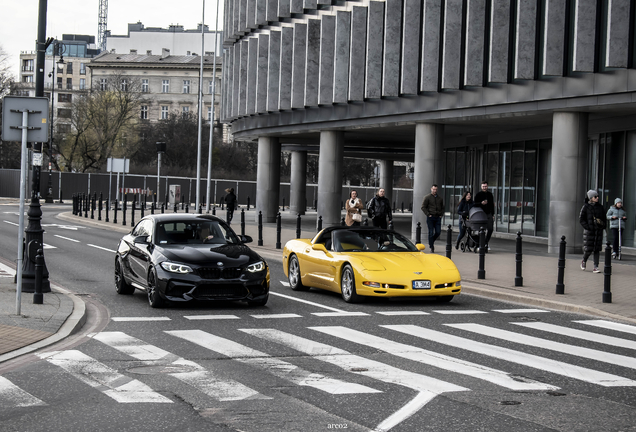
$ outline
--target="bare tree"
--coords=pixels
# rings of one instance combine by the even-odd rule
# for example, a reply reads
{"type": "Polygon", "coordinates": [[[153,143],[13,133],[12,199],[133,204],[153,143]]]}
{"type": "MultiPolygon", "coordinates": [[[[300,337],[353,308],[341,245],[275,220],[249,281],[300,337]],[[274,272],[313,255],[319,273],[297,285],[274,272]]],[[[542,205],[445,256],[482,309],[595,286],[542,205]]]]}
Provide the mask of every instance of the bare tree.
{"type": "MultiPolygon", "coordinates": [[[[6,95],[12,93],[15,87],[14,77],[10,70],[10,64],[8,55],[0,45],[0,129],[2,126],[2,98],[6,95]]],[[[20,145],[15,142],[0,141],[0,168],[19,168],[21,159],[20,150],[20,145]]]]}

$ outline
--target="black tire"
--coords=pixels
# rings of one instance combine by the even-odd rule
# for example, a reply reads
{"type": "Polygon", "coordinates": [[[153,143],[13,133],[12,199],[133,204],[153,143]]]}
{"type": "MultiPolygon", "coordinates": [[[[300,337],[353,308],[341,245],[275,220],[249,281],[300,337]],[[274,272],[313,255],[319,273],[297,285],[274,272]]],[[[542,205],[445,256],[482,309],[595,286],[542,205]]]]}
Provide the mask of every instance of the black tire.
{"type": "Polygon", "coordinates": [[[355,286],[355,276],[352,268],[348,263],[342,269],[340,285],[341,289],[341,294],[344,301],[348,303],[356,303],[361,301],[361,297],[357,294],[355,286]]]}
{"type": "Polygon", "coordinates": [[[437,301],[441,303],[447,303],[452,301],[455,296],[453,295],[448,295],[446,296],[441,296],[437,297],[437,301]]]}
{"type": "Polygon", "coordinates": [[[268,295],[263,298],[258,300],[247,300],[248,305],[251,306],[260,307],[265,306],[268,301],[269,295],[268,295]]]}
{"type": "Polygon", "coordinates": [[[292,254],[289,260],[288,275],[288,279],[291,289],[295,291],[306,291],[310,288],[302,284],[301,276],[298,258],[295,254],[292,254]]]}
{"type": "Polygon", "coordinates": [[[150,269],[148,277],[148,286],[147,291],[148,299],[150,307],[155,308],[161,308],[165,306],[166,302],[160,295],[156,288],[156,273],[154,269],[150,269]]]}
{"type": "Polygon", "coordinates": [[[460,250],[461,248],[462,253],[466,251],[466,245],[465,243],[461,243],[460,246],[460,250]]]}
{"type": "Polygon", "coordinates": [[[135,289],[134,287],[126,282],[123,270],[123,264],[120,257],[117,257],[115,265],[114,279],[116,292],[121,295],[129,295],[134,293],[135,289]]]}

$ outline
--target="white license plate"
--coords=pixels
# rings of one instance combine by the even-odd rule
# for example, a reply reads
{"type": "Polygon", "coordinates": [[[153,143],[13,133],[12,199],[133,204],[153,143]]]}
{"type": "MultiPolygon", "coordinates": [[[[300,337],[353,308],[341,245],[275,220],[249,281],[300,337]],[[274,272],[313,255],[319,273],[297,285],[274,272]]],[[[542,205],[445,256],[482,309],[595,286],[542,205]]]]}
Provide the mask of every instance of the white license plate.
{"type": "Polygon", "coordinates": [[[428,280],[416,280],[418,281],[413,281],[413,289],[430,289],[431,287],[431,282],[428,280]]]}

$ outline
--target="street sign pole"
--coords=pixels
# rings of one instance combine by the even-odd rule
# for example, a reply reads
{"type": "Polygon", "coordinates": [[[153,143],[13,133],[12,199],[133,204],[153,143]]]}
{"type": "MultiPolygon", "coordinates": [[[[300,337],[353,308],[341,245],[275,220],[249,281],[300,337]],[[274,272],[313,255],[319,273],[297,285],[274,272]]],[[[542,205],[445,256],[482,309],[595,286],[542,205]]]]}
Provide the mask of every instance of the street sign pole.
{"type": "Polygon", "coordinates": [[[22,111],[22,127],[21,158],[20,192],[19,215],[18,244],[17,267],[16,311],[16,315],[21,316],[21,311],[22,276],[22,270],[24,250],[23,236],[24,230],[24,206],[26,190],[27,154],[28,113],[28,109],[27,110],[22,111]]]}

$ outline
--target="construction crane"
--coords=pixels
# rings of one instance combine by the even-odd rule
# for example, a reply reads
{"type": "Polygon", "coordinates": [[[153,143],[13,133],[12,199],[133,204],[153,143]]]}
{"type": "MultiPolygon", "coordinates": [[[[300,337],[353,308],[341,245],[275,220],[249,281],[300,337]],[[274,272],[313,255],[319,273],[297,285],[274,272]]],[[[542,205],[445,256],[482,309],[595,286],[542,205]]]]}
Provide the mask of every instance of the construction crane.
{"type": "Polygon", "coordinates": [[[98,45],[101,50],[104,51],[106,50],[106,42],[107,22],[108,0],[99,0],[99,5],[98,28],[98,45]]]}

